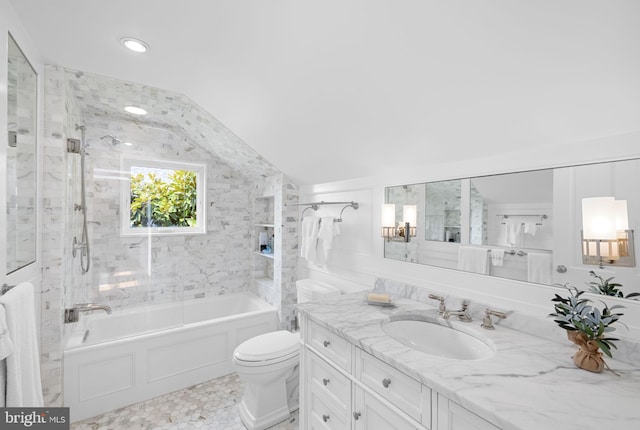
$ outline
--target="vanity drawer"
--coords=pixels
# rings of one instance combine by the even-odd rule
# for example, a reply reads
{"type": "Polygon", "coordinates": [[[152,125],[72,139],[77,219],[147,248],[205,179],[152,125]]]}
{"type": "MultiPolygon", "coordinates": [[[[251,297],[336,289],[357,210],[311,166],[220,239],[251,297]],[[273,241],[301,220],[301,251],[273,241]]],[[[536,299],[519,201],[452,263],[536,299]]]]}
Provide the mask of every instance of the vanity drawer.
{"type": "Polygon", "coordinates": [[[347,377],[342,374],[332,366],[326,362],[320,357],[312,352],[308,354],[308,368],[310,383],[314,391],[323,393],[325,397],[329,398],[346,414],[350,404],[351,392],[351,383],[347,377]]]}
{"type": "Polygon", "coordinates": [[[351,356],[351,351],[350,344],[344,339],[315,323],[311,322],[308,328],[308,343],[329,360],[348,372],[350,372],[351,356]]]}
{"type": "Polygon", "coordinates": [[[310,429],[329,430],[346,430],[350,429],[351,423],[347,418],[347,411],[341,411],[335,408],[321,393],[316,391],[315,387],[312,385],[310,392],[309,405],[309,425],[310,429]]]}
{"type": "Polygon", "coordinates": [[[360,349],[356,347],[356,366],[355,371],[357,379],[392,403],[412,418],[428,427],[432,426],[429,408],[422,407],[431,403],[431,390],[412,378],[360,349]]]}

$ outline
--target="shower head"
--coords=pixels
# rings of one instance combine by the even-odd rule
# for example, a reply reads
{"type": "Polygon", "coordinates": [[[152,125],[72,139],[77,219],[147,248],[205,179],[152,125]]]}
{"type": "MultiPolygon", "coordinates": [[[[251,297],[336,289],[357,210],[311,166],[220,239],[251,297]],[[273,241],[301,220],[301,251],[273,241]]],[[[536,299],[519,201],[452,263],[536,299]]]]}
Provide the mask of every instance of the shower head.
{"type": "Polygon", "coordinates": [[[112,135],[105,135],[100,138],[101,140],[104,139],[110,139],[111,143],[113,146],[117,145],[121,143],[121,139],[117,138],[112,135]]]}

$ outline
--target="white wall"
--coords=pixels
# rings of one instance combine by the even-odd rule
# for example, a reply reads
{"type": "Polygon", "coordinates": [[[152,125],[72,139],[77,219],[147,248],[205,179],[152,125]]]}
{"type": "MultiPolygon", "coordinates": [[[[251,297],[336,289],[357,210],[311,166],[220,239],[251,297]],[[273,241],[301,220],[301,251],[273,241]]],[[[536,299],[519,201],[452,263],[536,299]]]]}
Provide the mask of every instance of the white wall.
{"type": "MultiPolygon", "coordinates": [[[[341,240],[337,240],[332,254],[324,267],[313,266],[300,259],[299,277],[312,277],[340,283],[350,281],[371,286],[377,276],[421,286],[507,310],[515,310],[543,318],[553,310],[550,300],[558,289],[553,287],[478,275],[434,267],[402,262],[383,258],[383,240],[380,236],[380,211],[386,186],[510,172],[514,171],[557,167],[565,165],[609,161],[640,156],[639,131],[628,134],[595,139],[589,141],[558,145],[469,161],[400,171],[381,171],[378,176],[309,186],[301,188],[301,201],[334,200],[357,200],[361,205],[359,211],[345,212],[341,240]]],[[[629,327],[629,331],[619,329],[618,336],[640,339],[640,303],[626,300],[610,299],[611,302],[620,302],[625,306],[623,320],[629,327]]],[[[639,225],[640,215],[635,212],[632,224],[639,225]]]]}

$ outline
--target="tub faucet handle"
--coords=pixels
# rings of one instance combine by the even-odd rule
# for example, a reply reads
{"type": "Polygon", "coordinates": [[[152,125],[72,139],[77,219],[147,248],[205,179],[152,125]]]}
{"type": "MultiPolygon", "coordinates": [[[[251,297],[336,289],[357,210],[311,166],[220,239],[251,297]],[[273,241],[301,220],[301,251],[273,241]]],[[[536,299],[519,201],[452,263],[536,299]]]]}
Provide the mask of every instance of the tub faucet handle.
{"type": "Polygon", "coordinates": [[[82,312],[89,312],[95,310],[104,310],[107,314],[111,314],[112,310],[110,306],[104,304],[96,303],[82,303],[80,304],[74,304],[72,308],[65,308],[64,317],[64,323],[74,323],[79,321],[81,311],[82,312]]]}

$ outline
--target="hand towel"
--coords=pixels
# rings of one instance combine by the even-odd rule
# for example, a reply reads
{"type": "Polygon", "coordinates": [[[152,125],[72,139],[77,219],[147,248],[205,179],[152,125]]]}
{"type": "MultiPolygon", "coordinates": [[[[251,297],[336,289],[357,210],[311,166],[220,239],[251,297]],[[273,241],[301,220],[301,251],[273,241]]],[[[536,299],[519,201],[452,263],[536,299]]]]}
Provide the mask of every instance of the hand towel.
{"type": "Polygon", "coordinates": [[[513,220],[508,220],[505,224],[505,230],[506,228],[505,237],[507,245],[512,246],[518,246],[520,238],[522,227],[522,222],[513,220]]]}
{"type": "Polygon", "coordinates": [[[504,256],[505,252],[504,249],[492,249],[491,252],[491,262],[493,266],[503,266],[504,260],[504,256]]]}
{"type": "Polygon", "coordinates": [[[316,249],[320,220],[321,219],[315,216],[311,216],[302,219],[301,244],[301,257],[311,262],[315,261],[316,255],[316,249]]]}
{"type": "Polygon", "coordinates": [[[537,223],[535,222],[525,222],[524,225],[524,233],[529,235],[534,237],[537,231],[537,223]]]}
{"type": "Polygon", "coordinates": [[[489,264],[488,250],[485,248],[466,246],[460,246],[458,252],[458,269],[465,271],[482,274],[489,274],[489,264]]]}
{"type": "Polygon", "coordinates": [[[6,315],[4,306],[0,305],[0,407],[4,407],[6,404],[5,394],[6,390],[6,358],[14,352],[14,346],[9,333],[6,320],[6,315]]]}
{"type": "Polygon", "coordinates": [[[527,256],[528,270],[528,282],[550,285],[553,283],[552,274],[552,254],[548,253],[535,253],[529,252],[527,256]]]}
{"type": "Polygon", "coordinates": [[[24,282],[19,284],[0,297],[0,306],[4,307],[8,330],[14,345],[14,351],[6,359],[6,407],[43,407],[42,389],[40,377],[40,370],[37,333],[36,328],[35,311],[34,288],[32,284],[24,282]]]}
{"type": "Polygon", "coordinates": [[[333,246],[333,238],[340,234],[339,223],[334,222],[335,218],[332,216],[321,217],[319,230],[318,234],[319,243],[320,245],[320,241],[324,252],[325,260],[328,256],[329,250],[331,250],[333,246]]]}

